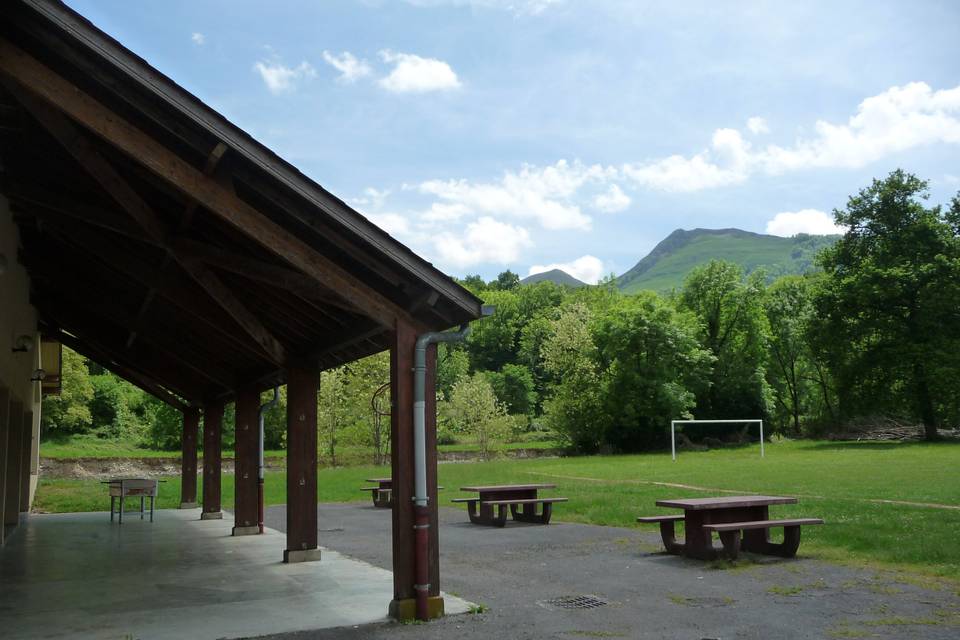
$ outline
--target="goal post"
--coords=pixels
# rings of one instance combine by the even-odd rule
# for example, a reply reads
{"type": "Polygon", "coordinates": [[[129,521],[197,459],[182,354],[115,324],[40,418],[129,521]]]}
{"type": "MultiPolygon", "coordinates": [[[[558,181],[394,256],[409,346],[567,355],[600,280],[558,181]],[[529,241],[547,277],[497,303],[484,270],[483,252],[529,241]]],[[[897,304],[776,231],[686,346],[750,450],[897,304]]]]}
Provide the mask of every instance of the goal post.
{"type": "Polygon", "coordinates": [[[727,424],[733,423],[742,424],[759,423],[760,427],[760,449],[761,457],[765,457],[763,423],[763,419],[732,419],[702,420],[693,419],[691,420],[671,420],[671,449],[673,462],[676,461],[676,425],[681,424],[711,423],[718,424],[726,423],[727,424]]]}

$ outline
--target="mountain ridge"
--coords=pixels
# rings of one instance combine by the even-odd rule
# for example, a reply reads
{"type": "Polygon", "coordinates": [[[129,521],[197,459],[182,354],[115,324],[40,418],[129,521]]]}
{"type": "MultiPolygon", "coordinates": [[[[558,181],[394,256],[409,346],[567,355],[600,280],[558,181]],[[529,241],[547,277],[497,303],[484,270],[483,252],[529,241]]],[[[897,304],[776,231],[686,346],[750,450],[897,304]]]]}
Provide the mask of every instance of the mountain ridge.
{"type": "Polygon", "coordinates": [[[772,277],[791,274],[802,274],[814,268],[813,259],[819,250],[832,244],[840,236],[817,236],[806,234],[784,237],[757,233],[734,228],[712,229],[697,228],[692,230],[676,229],[631,268],[616,279],[616,286],[627,294],[642,290],[667,291],[680,287],[689,271],[716,258],[741,264],[747,274],[761,267],[772,277]]]}
{"type": "Polygon", "coordinates": [[[566,272],[560,269],[553,269],[548,271],[542,272],[528,276],[519,281],[521,285],[529,285],[544,281],[549,281],[555,284],[577,288],[588,285],[566,272]]]}

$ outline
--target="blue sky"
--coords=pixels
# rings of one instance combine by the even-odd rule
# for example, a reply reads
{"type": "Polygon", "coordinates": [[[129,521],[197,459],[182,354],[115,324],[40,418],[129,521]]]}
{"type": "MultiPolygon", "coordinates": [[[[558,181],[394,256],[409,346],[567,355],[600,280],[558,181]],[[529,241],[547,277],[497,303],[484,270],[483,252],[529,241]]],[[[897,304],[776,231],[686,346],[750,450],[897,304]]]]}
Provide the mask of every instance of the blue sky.
{"type": "Polygon", "coordinates": [[[782,234],[831,231],[830,211],[871,180],[899,166],[930,180],[934,202],[946,202],[960,187],[960,2],[647,2],[623,0],[474,0],[180,1],[148,2],[68,0],[73,8],[448,273],[493,276],[507,267],[523,275],[558,264],[586,281],[627,270],[673,229],[733,227],[782,234]]]}

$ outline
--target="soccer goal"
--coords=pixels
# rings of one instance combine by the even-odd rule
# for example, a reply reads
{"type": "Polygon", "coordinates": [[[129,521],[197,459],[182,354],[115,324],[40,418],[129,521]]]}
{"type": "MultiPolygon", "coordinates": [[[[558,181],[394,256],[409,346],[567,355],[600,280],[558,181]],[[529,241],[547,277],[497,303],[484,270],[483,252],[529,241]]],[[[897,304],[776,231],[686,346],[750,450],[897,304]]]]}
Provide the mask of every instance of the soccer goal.
{"type": "Polygon", "coordinates": [[[763,423],[762,419],[721,419],[719,420],[675,420],[671,421],[671,441],[672,459],[676,462],[676,425],[681,424],[712,423],[716,424],[727,423],[736,423],[740,424],[759,423],[760,427],[760,447],[761,457],[765,457],[764,446],[763,423]]]}

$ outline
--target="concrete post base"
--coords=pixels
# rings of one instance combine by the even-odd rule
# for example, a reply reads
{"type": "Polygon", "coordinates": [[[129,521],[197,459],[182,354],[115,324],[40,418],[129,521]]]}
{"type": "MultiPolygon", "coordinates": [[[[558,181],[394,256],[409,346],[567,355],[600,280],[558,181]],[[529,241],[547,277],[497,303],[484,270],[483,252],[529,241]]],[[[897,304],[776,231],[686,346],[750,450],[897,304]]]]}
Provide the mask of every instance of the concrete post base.
{"type": "Polygon", "coordinates": [[[294,563],[315,561],[319,561],[321,558],[321,552],[319,548],[313,548],[315,549],[295,550],[284,550],[283,557],[283,563],[294,563]]]}
{"type": "MultiPolygon", "coordinates": [[[[391,617],[402,622],[411,621],[416,618],[416,600],[412,598],[411,599],[393,600],[390,603],[388,612],[391,617]]],[[[432,596],[428,598],[428,615],[430,619],[441,618],[444,614],[444,600],[442,596],[432,596]]]]}
{"type": "Polygon", "coordinates": [[[260,533],[259,526],[256,525],[252,526],[234,526],[232,529],[232,536],[236,536],[257,535],[260,533]]]}
{"type": "Polygon", "coordinates": [[[223,518],[222,512],[218,511],[219,512],[205,512],[201,513],[201,520],[219,520],[223,518]]]}
{"type": "Polygon", "coordinates": [[[181,502],[179,506],[179,509],[193,509],[198,507],[200,505],[196,502],[181,502]]]}

